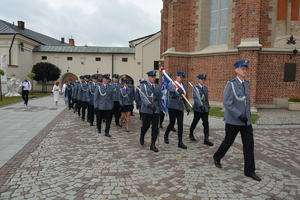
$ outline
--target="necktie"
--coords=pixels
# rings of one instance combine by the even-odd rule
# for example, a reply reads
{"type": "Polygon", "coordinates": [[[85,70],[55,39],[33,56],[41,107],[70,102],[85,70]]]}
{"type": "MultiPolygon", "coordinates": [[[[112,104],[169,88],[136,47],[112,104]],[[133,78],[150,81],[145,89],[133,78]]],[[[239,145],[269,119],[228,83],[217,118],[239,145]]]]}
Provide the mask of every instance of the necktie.
{"type": "Polygon", "coordinates": [[[245,86],[244,81],[242,82],[244,95],[245,95],[245,86]]]}

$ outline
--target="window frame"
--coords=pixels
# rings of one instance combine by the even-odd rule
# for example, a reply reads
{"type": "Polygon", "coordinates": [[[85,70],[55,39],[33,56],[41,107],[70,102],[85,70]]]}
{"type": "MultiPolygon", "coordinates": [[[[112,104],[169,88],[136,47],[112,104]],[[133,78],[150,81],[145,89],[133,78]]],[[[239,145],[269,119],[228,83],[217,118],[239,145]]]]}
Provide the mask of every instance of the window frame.
{"type": "Polygon", "coordinates": [[[230,8],[230,2],[227,0],[228,2],[227,7],[225,8],[221,8],[221,1],[223,0],[216,0],[218,5],[217,8],[218,9],[212,10],[212,2],[214,1],[211,1],[210,8],[210,17],[209,36],[209,46],[214,46],[219,45],[228,44],[229,26],[229,20],[230,12],[229,14],[230,8]],[[223,11],[227,11],[227,21],[226,26],[221,26],[222,12],[223,11]],[[225,43],[221,43],[221,30],[223,29],[227,29],[226,32],[226,41],[225,43]],[[217,23],[215,27],[213,29],[212,26],[212,14],[215,13],[217,14],[217,23]],[[213,43],[211,39],[212,35],[212,31],[216,31],[216,34],[214,42],[213,43]]]}

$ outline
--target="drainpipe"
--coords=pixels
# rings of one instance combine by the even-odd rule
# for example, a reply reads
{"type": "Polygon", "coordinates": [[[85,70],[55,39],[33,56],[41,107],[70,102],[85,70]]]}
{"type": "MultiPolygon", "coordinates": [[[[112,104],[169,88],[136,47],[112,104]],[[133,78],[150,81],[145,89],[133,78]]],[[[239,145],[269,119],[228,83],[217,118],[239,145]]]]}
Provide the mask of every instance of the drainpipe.
{"type": "Polygon", "coordinates": [[[112,52],[112,76],[114,73],[114,54],[112,52]]]}
{"type": "Polygon", "coordinates": [[[11,51],[16,35],[15,33],[14,35],[9,49],[9,65],[11,65],[11,51]]]}

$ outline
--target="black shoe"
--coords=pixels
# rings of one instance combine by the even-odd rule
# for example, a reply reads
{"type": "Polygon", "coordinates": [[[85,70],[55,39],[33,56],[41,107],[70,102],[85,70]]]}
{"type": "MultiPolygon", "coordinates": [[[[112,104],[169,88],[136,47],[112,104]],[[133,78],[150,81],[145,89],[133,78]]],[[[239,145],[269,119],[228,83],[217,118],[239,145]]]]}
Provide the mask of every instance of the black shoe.
{"type": "Polygon", "coordinates": [[[176,132],[176,130],[174,127],[172,128],[171,129],[172,132],[176,132]]]}
{"type": "Polygon", "coordinates": [[[151,145],[150,147],[150,151],[151,150],[155,152],[159,152],[159,151],[155,145],[151,145]]]}
{"type": "Polygon", "coordinates": [[[94,126],[93,123],[90,123],[90,126],[94,126]]]}
{"type": "Polygon", "coordinates": [[[144,138],[141,134],[140,139],[140,144],[143,145],[144,145],[144,138]]]}
{"type": "Polygon", "coordinates": [[[255,173],[253,173],[250,175],[245,174],[245,176],[249,177],[256,181],[260,182],[261,180],[260,176],[259,178],[255,173]]]}
{"type": "Polygon", "coordinates": [[[160,128],[163,129],[163,127],[164,126],[160,125],[160,128]]]}
{"type": "Polygon", "coordinates": [[[205,139],[204,144],[209,146],[213,146],[214,144],[208,140],[206,140],[205,139]]]}
{"type": "Polygon", "coordinates": [[[85,121],[84,117],[83,119],[82,117],[82,121],[85,121]]]}
{"type": "Polygon", "coordinates": [[[120,124],[118,123],[116,123],[116,126],[120,126],[120,124]]]}
{"type": "Polygon", "coordinates": [[[183,149],[187,149],[187,146],[181,142],[181,143],[178,144],[178,147],[183,149]]]}
{"type": "Polygon", "coordinates": [[[222,166],[220,160],[221,159],[215,159],[214,157],[214,163],[217,168],[222,168],[222,166]]]}
{"type": "Polygon", "coordinates": [[[164,142],[165,144],[169,144],[169,141],[168,136],[164,135],[164,142]]]}
{"type": "Polygon", "coordinates": [[[109,133],[105,133],[106,138],[107,137],[111,137],[111,135],[109,133]]]}
{"type": "Polygon", "coordinates": [[[190,134],[189,137],[191,141],[196,141],[196,140],[193,134],[190,134]]]}

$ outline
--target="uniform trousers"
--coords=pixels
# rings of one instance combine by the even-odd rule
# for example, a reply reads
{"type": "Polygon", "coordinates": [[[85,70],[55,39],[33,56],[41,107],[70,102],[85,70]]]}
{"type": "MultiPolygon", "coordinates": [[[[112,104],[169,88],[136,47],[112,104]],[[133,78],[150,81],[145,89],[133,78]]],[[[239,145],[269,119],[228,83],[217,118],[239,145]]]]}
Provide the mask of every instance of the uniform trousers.
{"type": "Polygon", "coordinates": [[[70,111],[73,107],[73,103],[74,105],[72,97],[70,96],[68,96],[68,107],[70,111]]]}
{"type": "Polygon", "coordinates": [[[160,126],[162,127],[163,122],[165,117],[165,113],[161,111],[160,114],[160,126]]]}
{"type": "Polygon", "coordinates": [[[106,123],[105,129],[105,133],[109,133],[113,114],[112,115],[112,110],[98,110],[97,108],[96,113],[97,128],[99,133],[101,133],[101,129],[102,121],[105,120],[105,125],[106,123]]]}
{"type": "Polygon", "coordinates": [[[183,122],[184,112],[179,110],[173,109],[168,109],[169,115],[169,119],[170,121],[165,133],[165,136],[168,137],[170,132],[174,126],[177,119],[178,131],[177,129],[178,137],[178,142],[181,143],[183,138],[183,122]]]}
{"type": "Polygon", "coordinates": [[[157,139],[159,130],[158,123],[159,125],[159,114],[152,114],[142,113],[141,118],[142,116],[142,122],[143,122],[141,130],[141,138],[144,139],[144,137],[147,131],[150,127],[150,125],[152,125],[151,130],[151,144],[154,145],[157,139]]]}
{"type": "Polygon", "coordinates": [[[214,155],[214,159],[219,160],[223,158],[233,143],[238,133],[240,132],[243,145],[244,163],[244,171],[245,175],[252,175],[255,171],[254,151],[254,147],[253,130],[252,125],[246,126],[240,126],[236,125],[226,124],[225,127],[225,137],[222,143],[217,151],[214,155]]]}
{"type": "Polygon", "coordinates": [[[119,125],[119,121],[121,113],[120,110],[121,109],[119,101],[114,101],[113,112],[112,110],[113,114],[114,118],[115,116],[115,124],[118,125],[119,125]]]}
{"type": "Polygon", "coordinates": [[[95,112],[94,107],[90,102],[88,105],[88,110],[87,119],[89,123],[93,124],[94,122],[94,118],[95,112]]]}
{"type": "Polygon", "coordinates": [[[85,115],[87,107],[88,107],[88,103],[83,101],[79,101],[78,115],[80,116],[80,114],[83,121],[85,119],[85,115]]]}
{"type": "Polygon", "coordinates": [[[190,129],[190,134],[193,134],[194,130],[196,127],[200,119],[202,120],[202,124],[204,128],[204,134],[206,139],[208,139],[209,135],[209,124],[208,117],[209,113],[207,112],[200,112],[194,111],[194,116],[190,129]]]}

